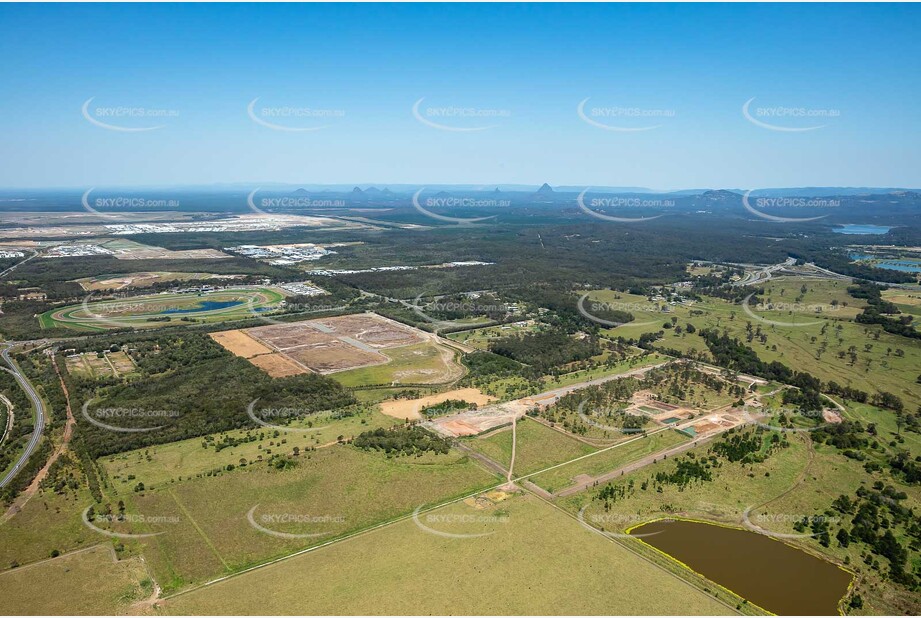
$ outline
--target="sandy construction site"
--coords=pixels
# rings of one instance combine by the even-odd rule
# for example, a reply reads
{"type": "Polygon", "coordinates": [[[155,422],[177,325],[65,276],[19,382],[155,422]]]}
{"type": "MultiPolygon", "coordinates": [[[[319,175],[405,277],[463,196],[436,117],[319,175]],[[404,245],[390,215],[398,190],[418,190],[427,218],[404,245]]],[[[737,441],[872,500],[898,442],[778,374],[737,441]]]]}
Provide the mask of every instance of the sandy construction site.
{"type": "Polygon", "coordinates": [[[433,406],[449,400],[462,400],[480,406],[493,402],[496,398],[483,393],[477,388],[462,388],[415,399],[398,399],[381,402],[381,410],[383,414],[397,418],[409,420],[422,420],[421,408],[429,406],[433,406]]]}
{"type": "Polygon", "coordinates": [[[390,362],[390,358],[378,350],[406,346],[427,341],[432,336],[376,314],[366,313],[280,324],[274,324],[246,329],[217,332],[211,335],[214,340],[235,355],[243,357],[273,377],[281,377],[310,372],[327,374],[390,362]]]}

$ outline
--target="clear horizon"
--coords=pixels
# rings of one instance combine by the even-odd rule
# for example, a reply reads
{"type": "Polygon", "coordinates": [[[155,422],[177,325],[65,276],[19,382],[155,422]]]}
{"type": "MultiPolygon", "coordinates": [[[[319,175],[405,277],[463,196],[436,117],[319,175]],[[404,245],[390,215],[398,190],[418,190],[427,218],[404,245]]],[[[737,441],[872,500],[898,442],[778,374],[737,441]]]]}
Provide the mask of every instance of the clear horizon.
{"type": "Polygon", "coordinates": [[[0,79],[7,86],[0,123],[1,188],[20,189],[242,185],[252,178],[286,185],[409,185],[427,177],[430,185],[499,184],[642,187],[660,191],[718,188],[863,187],[904,188],[921,187],[921,155],[911,136],[921,133],[921,121],[913,106],[921,91],[916,62],[921,53],[919,8],[905,5],[338,5],[2,5],[0,17],[7,26],[0,44],[0,79]]]}

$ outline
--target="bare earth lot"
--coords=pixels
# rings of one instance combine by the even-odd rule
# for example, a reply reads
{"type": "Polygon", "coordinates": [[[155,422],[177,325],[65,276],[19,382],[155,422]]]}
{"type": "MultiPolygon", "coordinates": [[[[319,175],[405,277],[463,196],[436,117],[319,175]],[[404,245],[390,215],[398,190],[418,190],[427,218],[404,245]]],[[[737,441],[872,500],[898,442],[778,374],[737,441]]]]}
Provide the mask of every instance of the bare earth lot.
{"type": "Polygon", "coordinates": [[[377,350],[409,346],[427,341],[430,336],[417,330],[371,313],[280,324],[274,324],[246,329],[225,331],[211,334],[214,340],[234,354],[245,358],[274,377],[311,372],[326,374],[389,363],[391,359],[377,350]]]}
{"type": "Polygon", "coordinates": [[[475,388],[462,388],[416,399],[401,399],[386,401],[381,404],[381,411],[386,415],[401,419],[417,420],[422,418],[420,412],[421,408],[438,404],[451,399],[466,401],[480,406],[495,400],[495,398],[485,394],[475,388]]]}

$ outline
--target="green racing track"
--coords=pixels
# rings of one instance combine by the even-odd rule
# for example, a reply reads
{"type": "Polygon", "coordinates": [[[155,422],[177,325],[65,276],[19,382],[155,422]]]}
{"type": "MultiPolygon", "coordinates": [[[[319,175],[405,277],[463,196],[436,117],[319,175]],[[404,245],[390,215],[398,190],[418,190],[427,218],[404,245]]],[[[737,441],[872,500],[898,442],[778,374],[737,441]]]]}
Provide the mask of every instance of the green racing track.
{"type": "Polygon", "coordinates": [[[207,292],[166,293],[101,300],[94,300],[91,295],[83,303],[50,310],[38,316],[42,328],[62,327],[87,331],[102,331],[121,328],[146,328],[170,325],[184,318],[198,322],[215,322],[247,318],[257,312],[272,311],[286,296],[279,289],[262,287],[241,287],[207,292]]]}

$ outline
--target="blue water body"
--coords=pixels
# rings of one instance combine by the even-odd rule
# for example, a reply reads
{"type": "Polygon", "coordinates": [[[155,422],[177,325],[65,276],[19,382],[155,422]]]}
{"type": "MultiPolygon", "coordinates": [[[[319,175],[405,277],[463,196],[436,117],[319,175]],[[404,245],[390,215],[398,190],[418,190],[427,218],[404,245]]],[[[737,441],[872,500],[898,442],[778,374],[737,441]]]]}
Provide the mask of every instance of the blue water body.
{"type": "Polygon", "coordinates": [[[227,308],[243,304],[244,301],[238,300],[233,300],[229,301],[202,301],[199,306],[185,309],[172,309],[161,312],[167,314],[178,314],[195,313],[214,310],[227,308]]]}
{"type": "Polygon", "coordinates": [[[888,226],[883,226],[864,224],[844,224],[834,229],[832,232],[844,234],[867,235],[871,235],[886,234],[892,228],[888,226]]]}
{"type": "Polygon", "coordinates": [[[874,267],[905,272],[921,272],[921,263],[908,260],[878,258],[877,256],[855,253],[848,255],[852,260],[861,261],[875,259],[881,260],[873,264],[874,267]]]}

